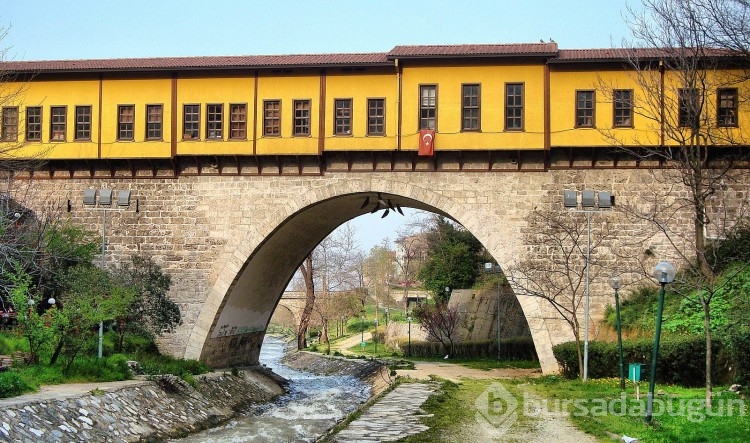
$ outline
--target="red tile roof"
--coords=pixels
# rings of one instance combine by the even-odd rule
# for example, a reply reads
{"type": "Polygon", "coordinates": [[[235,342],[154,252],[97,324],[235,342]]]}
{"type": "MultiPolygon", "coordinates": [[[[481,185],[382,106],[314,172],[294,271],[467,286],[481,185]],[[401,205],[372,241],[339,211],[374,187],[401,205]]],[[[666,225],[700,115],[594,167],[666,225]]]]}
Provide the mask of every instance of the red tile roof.
{"type": "Polygon", "coordinates": [[[323,67],[346,66],[387,66],[392,65],[385,53],[364,53],[360,54],[333,54],[287,55],[230,56],[182,57],[108,59],[76,60],[28,61],[6,62],[0,63],[0,70],[6,71],[39,73],[44,72],[121,71],[168,70],[218,69],[269,69],[289,67],[323,67]]]}
{"type": "MultiPolygon", "coordinates": [[[[664,58],[675,54],[674,50],[641,48],[630,49],[620,48],[558,50],[556,42],[541,42],[539,43],[500,44],[425,45],[407,46],[397,46],[387,53],[314,54],[284,55],[177,57],[104,59],[78,60],[20,61],[0,62],[0,71],[20,73],[104,72],[143,71],[169,71],[209,69],[213,70],[232,69],[259,69],[392,66],[395,59],[483,58],[488,57],[535,57],[546,58],[549,63],[608,62],[624,61],[633,57],[646,60],[664,58]]],[[[705,54],[712,56],[732,56],[727,51],[713,50],[705,54]]]]}
{"type": "Polygon", "coordinates": [[[389,58],[415,58],[454,57],[465,57],[469,56],[488,57],[527,56],[553,56],[557,54],[558,48],[555,42],[545,43],[507,44],[473,44],[451,45],[429,45],[407,46],[395,46],[388,54],[389,58]]]}
{"type": "MultiPolygon", "coordinates": [[[[589,62],[606,61],[647,60],[656,60],[679,56],[680,48],[604,48],[602,49],[586,49],[560,50],[557,57],[549,60],[549,63],[589,62]]],[[[711,57],[730,57],[737,54],[730,51],[720,49],[704,48],[700,55],[711,57]]],[[[698,55],[693,51],[685,48],[686,56],[693,56],[698,55]]]]}

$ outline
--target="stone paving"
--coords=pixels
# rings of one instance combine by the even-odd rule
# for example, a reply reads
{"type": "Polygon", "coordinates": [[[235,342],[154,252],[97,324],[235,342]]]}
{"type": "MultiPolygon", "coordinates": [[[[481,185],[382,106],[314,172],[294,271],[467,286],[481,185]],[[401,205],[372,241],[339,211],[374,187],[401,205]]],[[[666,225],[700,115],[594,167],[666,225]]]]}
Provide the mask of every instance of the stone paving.
{"type": "Polygon", "coordinates": [[[359,418],[349,424],[346,429],[342,430],[333,438],[333,442],[342,443],[354,442],[362,443],[396,441],[409,435],[420,433],[429,428],[422,423],[421,418],[431,416],[420,408],[428,397],[438,390],[438,385],[434,383],[406,383],[399,386],[387,394],[364,412],[359,418]]]}

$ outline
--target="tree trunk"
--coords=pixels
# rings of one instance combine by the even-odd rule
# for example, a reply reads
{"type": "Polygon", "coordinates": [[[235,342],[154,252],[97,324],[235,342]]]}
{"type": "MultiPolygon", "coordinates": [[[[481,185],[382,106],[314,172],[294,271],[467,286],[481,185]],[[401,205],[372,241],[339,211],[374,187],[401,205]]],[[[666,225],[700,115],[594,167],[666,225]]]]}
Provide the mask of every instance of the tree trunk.
{"type": "Polygon", "coordinates": [[[303,264],[300,265],[300,271],[303,277],[305,283],[306,293],[305,305],[301,315],[297,338],[298,344],[298,350],[304,349],[307,345],[306,340],[307,331],[310,319],[313,311],[315,300],[314,284],[313,275],[312,256],[308,255],[303,264]]]}
{"type": "Polygon", "coordinates": [[[56,363],[63,348],[64,343],[64,339],[60,339],[50,359],[50,361],[49,365],[52,366],[56,363]]]}
{"type": "Polygon", "coordinates": [[[706,375],[706,390],[705,394],[706,404],[706,408],[709,409],[712,407],[712,337],[710,325],[710,305],[705,299],[701,299],[704,311],[704,326],[706,341],[706,359],[705,363],[706,375]]]}
{"type": "Polygon", "coordinates": [[[323,324],[323,332],[321,336],[321,341],[325,341],[327,344],[327,354],[330,355],[331,351],[331,346],[329,337],[328,326],[328,321],[324,319],[323,324]]]}
{"type": "Polygon", "coordinates": [[[581,342],[580,337],[578,332],[575,332],[574,335],[576,343],[576,347],[578,359],[578,370],[579,374],[578,378],[582,380],[583,378],[583,365],[584,367],[583,358],[583,352],[581,346],[581,342]]]}

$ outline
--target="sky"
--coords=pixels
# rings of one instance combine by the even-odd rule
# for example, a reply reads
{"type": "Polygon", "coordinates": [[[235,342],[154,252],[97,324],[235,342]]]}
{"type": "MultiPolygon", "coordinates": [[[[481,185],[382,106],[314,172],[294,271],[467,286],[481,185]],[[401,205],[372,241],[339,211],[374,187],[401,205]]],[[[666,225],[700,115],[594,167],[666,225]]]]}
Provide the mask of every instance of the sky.
{"type": "MultiPolygon", "coordinates": [[[[410,0],[278,0],[264,1],[242,0],[133,0],[123,1],[101,0],[0,0],[0,27],[6,32],[0,43],[7,61],[192,56],[386,52],[399,45],[508,43],[530,43],[554,40],[561,49],[577,49],[617,47],[630,35],[625,20],[627,6],[638,7],[638,0],[475,0],[468,2],[453,0],[414,1],[410,0]]],[[[394,241],[403,221],[410,220],[406,217],[392,215],[380,220],[380,214],[362,216],[352,221],[359,234],[361,248],[366,252],[386,238],[394,241]]]]}

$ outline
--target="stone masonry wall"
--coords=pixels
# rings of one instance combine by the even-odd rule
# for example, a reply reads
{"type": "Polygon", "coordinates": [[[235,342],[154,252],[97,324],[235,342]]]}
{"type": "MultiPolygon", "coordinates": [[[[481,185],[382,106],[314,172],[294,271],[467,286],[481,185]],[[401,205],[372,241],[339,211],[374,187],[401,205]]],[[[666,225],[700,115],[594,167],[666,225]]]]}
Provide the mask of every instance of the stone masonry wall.
{"type": "MultiPolygon", "coordinates": [[[[504,269],[536,252],[526,244],[528,234],[526,218],[535,209],[562,210],[562,189],[590,189],[611,191],[618,201],[615,210],[591,219],[598,227],[606,223],[615,234],[615,244],[607,246],[610,251],[628,249],[628,254],[609,255],[610,267],[625,271],[651,266],[659,260],[676,258],[664,237],[654,236],[647,223],[627,217],[619,208],[645,206],[644,196],[662,194],[667,201],[685,193],[678,183],[659,183],[651,170],[627,169],[567,169],[542,172],[398,172],[326,173],[319,176],[183,176],[176,179],[142,178],[35,180],[27,183],[26,198],[39,213],[57,207],[63,217],[101,233],[103,213],[82,209],[81,196],[84,188],[131,189],[133,202],[138,198],[140,211],[107,212],[107,266],[137,251],[149,253],[172,277],[171,297],[179,303],[184,323],[159,343],[162,350],[179,357],[200,358],[229,296],[241,274],[252,268],[256,253],[279,228],[290,220],[298,219],[312,231],[298,230],[295,235],[323,238],[328,232],[316,231],[316,219],[310,218],[308,209],[323,201],[342,199],[351,194],[381,192],[418,202],[418,207],[446,214],[454,218],[475,235],[504,269]],[[69,198],[74,211],[68,213],[63,210],[69,198]]],[[[551,349],[554,344],[570,340],[572,336],[568,327],[551,308],[533,297],[522,297],[518,299],[526,316],[545,372],[554,372],[557,368],[551,349]]],[[[596,324],[613,297],[605,275],[591,281],[592,324],[596,324]]],[[[280,267],[270,259],[262,271],[284,282],[293,274],[295,265],[280,267]]],[[[677,232],[692,225],[689,213],[677,211],[669,228],[677,232]]],[[[737,201],[747,202],[747,182],[728,190],[737,201]]],[[[266,299],[269,312],[280,294],[263,293],[264,288],[251,288],[266,299]]],[[[332,206],[337,216],[355,217],[358,203],[353,208],[332,206]]],[[[267,256],[283,257],[289,250],[278,250],[267,256]]],[[[251,332],[266,325],[259,324],[245,329],[251,332]]]]}
{"type": "Polygon", "coordinates": [[[94,391],[87,394],[56,398],[44,401],[36,400],[21,401],[17,398],[0,400],[0,442],[122,442],[155,441],[184,435],[214,426],[232,417],[237,410],[249,404],[266,402],[283,392],[277,378],[269,375],[264,371],[249,370],[237,376],[219,373],[213,373],[196,377],[197,385],[195,389],[175,376],[165,376],[155,381],[149,381],[105,391],[94,391]]]}

